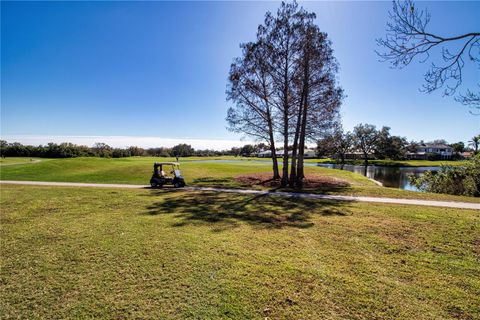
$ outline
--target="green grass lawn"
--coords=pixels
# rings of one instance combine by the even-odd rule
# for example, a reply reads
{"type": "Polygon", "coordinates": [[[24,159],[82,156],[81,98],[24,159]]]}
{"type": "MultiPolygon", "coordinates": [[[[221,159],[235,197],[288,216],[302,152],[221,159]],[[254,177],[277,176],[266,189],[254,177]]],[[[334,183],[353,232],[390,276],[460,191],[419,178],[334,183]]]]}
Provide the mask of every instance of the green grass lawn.
{"type": "Polygon", "coordinates": [[[367,204],[214,193],[201,193],[176,191],[69,188],[2,185],[0,201],[1,207],[0,318],[108,318],[201,319],[363,319],[480,319],[480,211],[393,205],[367,204]]]}
{"type": "MultiPolygon", "coordinates": [[[[39,163],[1,168],[0,174],[1,179],[8,180],[64,181],[75,182],[110,183],[148,184],[153,170],[153,163],[160,161],[171,161],[176,159],[168,158],[138,157],[107,159],[102,158],[88,157],[84,158],[54,159],[39,163]]],[[[239,174],[269,171],[271,166],[267,163],[253,161],[235,162],[231,163],[218,161],[214,158],[204,162],[195,162],[195,157],[181,162],[181,168],[188,184],[197,183],[232,177],[239,174]]]]}
{"type": "MultiPolygon", "coordinates": [[[[158,161],[170,161],[175,159],[167,158],[158,158],[138,157],[111,159],[93,158],[49,159],[38,163],[28,163],[20,165],[0,167],[0,176],[2,180],[23,180],[69,182],[110,183],[148,184],[153,168],[153,162],[158,161]]],[[[234,178],[242,174],[251,174],[271,171],[271,163],[267,161],[259,161],[251,158],[244,161],[229,162],[220,160],[228,160],[233,158],[224,157],[220,158],[189,158],[181,161],[181,169],[188,185],[239,188],[252,187],[243,185],[234,178]]],[[[457,201],[480,202],[479,198],[453,196],[449,195],[422,193],[390,188],[381,187],[365,177],[348,171],[336,170],[318,167],[306,167],[306,176],[319,175],[345,182],[345,186],[337,188],[330,187],[311,189],[305,189],[306,192],[330,194],[339,194],[405,198],[429,199],[438,200],[457,201]]]]}
{"type": "MultiPolygon", "coordinates": [[[[170,161],[175,160],[170,158],[159,158],[137,157],[110,159],[87,157],[89,158],[51,159],[37,163],[29,163],[12,166],[5,166],[0,169],[0,176],[2,180],[23,180],[69,182],[112,183],[148,184],[152,171],[154,161],[170,161]]],[[[188,185],[239,188],[246,187],[234,179],[237,175],[258,173],[271,171],[271,163],[253,160],[249,160],[233,162],[223,162],[217,160],[228,160],[232,158],[223,157],[218,159],[202,158],[191,158],[181,162],[181,169],[188,185]]],[[[336,188],[329,187],[303,190],[307,192],[330,194],[343,194],[403,198],[411,198],[456,201],[480,202],[480,199],[476,198],[414,192],[391,188],[381,187],[365,177],[348,171],[336,170],[318,167],[306,167],[306,175],[319,175],[336,179],[345,182],[347,186],[336,188]]]]}
{"type": "MultiPolygon", "coordinates": [[[[455,166],[460,166],[465,165],[466,161],[440,160],[435,161],[425,160],[369,160],[369,165],[386,166],[392,166],[399,167],[403,166],[410,167],[421,167],[440,166],[444,165],[455,166]]],[[[305,159],[305,162],[316,163],[336,163],[335,159],[305,159]]],[[[346,163],[350,164],[361,165],[365,164],[363,160],[346,160],[346,163]]]]}

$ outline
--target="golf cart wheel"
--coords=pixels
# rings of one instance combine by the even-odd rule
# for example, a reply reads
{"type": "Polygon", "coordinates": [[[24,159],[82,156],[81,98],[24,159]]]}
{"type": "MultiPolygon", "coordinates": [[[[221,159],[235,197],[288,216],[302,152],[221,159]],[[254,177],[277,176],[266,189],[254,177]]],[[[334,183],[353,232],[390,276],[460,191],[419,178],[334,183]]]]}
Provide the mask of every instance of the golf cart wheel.
{"type": "Polygon", "coordinates": [[[152,188],[156,188],[157,187],[157,183],[153,182],[150,183],[152,188]]]}
{"type": "Polygon", "coordinates": [[[175,182],[174,185],[175,188],[179,188],[182,187],[182,183],[180,182],[175,182]]]}

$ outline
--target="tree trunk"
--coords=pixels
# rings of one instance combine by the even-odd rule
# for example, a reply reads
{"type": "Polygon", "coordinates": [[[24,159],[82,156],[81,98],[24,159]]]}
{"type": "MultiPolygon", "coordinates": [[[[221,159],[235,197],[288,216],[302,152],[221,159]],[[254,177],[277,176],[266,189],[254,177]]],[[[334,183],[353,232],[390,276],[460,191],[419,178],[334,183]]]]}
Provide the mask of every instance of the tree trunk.
{"type": "MultiPolygon", "coordinates": [[[[307,99],[305,99],[303,110],[301,129],[300,133],[299,142],[299,146],[297,165],[297,178],[296,187],[301,189],[303,187],[304,171],[304,157],[305,141],[306,131],[307,103],[307,99]]],[[[308,89],[307,87],[306,97],[308,97],[308,89]]]]}
{"type": "Polygon", "coordinates": [[[273,172],[273,180],[280,179],[280,176],[278,166],[278,161],[275,148],[272,148],[271,150],[272,154],[273,172]]]}
{"type": "Polygon", "coordinates": [[[287,49],[285,57],[284,75],[283,92],[283,120],[284,124],[283,128],[284,142],[283,166],[282,175],[281,186],[283,187],[287,186],[288,182],[288,157],[289,159],[288,153],[289,123],[289,90],[288,67],[288,57],[289,53],[287,44],[287,49]]]}
{"type": "Polygon", "coordinates": [[[302,90],[301,100],[299,106],[296,125],[294,138],[291,164],[290,177],[289,183],[290,187],[295,187],[295,185],[297,181],[297,161],[298,143],[300,132],[301,120],[303,104],[304,95],[302,90]]]}
{"type": "Polygon", "coordinates": [[[340,155],[341,159],[341,170],[345,169],[344,168],[345,162],[345,154],[341,153],[340,155]]]}
{"type": "Polygon", "coordinates": [[[267,106],[267,115],[268,123],[269,137],[271,154],[272,158],[273,174],[273,179],[279,179],[280,177],[278,166],[278,161],[276,155],[275,144],[273,128],[273,125],[270,112],[268,105],[267,106]]]}
{"type": "Polygon", "coordinates": [[[288,182],[288,158],[289,160],[288,151],[288,109],[285,109],[284,116],[284,144],[283,165],[281,185],[283,187],[287,186],[288,182]]]}
{"type": "Polygon", "coordinates": [[[301,189],[303,187],[304,171],[304,154],[306,133],[307,115],[308,106],[309,88],[309,56],[308,51],[305,54],[304,76],[303,101],[303,106],[301,112],[301,125],[300,130],[298,151],[297,168],[296,187],[301,189]]]}
{"type": "Polygon", "coordinates": [[[298,137],[299,125],[297,125],[293,145],[292,156],[291,163],[290,176],[289,185],[290,187],[294,187],[297,179],[296,174],[296,163],[297,159],[298,141],[298,137]]]}
{"type": "Polygon", "coordinates": [[[290,187],[294,187],[295,186],[296,176],[296,167],[297,151],[297,147],[298,141],[297,143],[298,138],[296,133],[295,136],[293,146],[291,162],[290,176],[289,181],[289,185],[290,187]]]}
{"type": "Polygon", "coordinates": [[[271,154],[272,158],[273,172],[273,180],[278,179],[280,178],[278,166],[278,162],[276,154],[274,138],[273,134],[273,130],[268,130],[270,131],[269,134],[271,154]]]}
{"type": "Polygon", "coordinates": [[[364,152],[364,166],[367,167],[368,165],[368,153],[364,152]]]}

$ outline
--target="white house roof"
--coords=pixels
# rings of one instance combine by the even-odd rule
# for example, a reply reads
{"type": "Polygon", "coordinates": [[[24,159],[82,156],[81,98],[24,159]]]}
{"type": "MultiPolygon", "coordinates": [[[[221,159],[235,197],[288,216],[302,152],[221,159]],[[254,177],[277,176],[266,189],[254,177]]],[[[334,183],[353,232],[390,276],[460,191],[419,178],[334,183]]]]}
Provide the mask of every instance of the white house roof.
{"type": "Polygon", "coordinates": [[[443,144],[431,144],[427,143],[425,144],[417,146],[420,148],[433,148],[442,149],[451,148],[450,146],[443,144]]]}
{"type": "Polygon", "coordinates": [[[272,152],[269,150],[264,150],[266,151],[261,151],[257,153],[259,154],[268,154],[272,152]]]}

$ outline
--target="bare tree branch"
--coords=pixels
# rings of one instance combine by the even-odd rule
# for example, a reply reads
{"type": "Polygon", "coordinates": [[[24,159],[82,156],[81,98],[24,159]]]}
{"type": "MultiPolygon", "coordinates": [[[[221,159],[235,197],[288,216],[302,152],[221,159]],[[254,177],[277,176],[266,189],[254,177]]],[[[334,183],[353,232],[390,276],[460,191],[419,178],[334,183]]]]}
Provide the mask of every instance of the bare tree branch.
{"type": "Polygon", "coordinates": [[[480,66],[480,32],[474,32],[448,37],[432,33],[427,29],[431,16],[427,9],[423,10],[417,9],[414,2],[410,0],[403,1],[395,0],[392,9],[389,13],[385,37],[376,39],[377,44],[386,50],[382,52],[376,51],[382,61],[389,62],[395,68],[403,68],[416,59],[422,64],[431,58],[431,54],[436,48],[440,49],[441,62],[432,63],[430,69],[424,74],[425,82],[421,90],[427,93],[442,89],[444,96],[451,96],[457,94],[455,100],[480,111],[479,93],[474,93],[469,90],[464,94],[457,92],[462,84],[463,78],[462,70],[465,66],[465,59],[480,66]]]}

